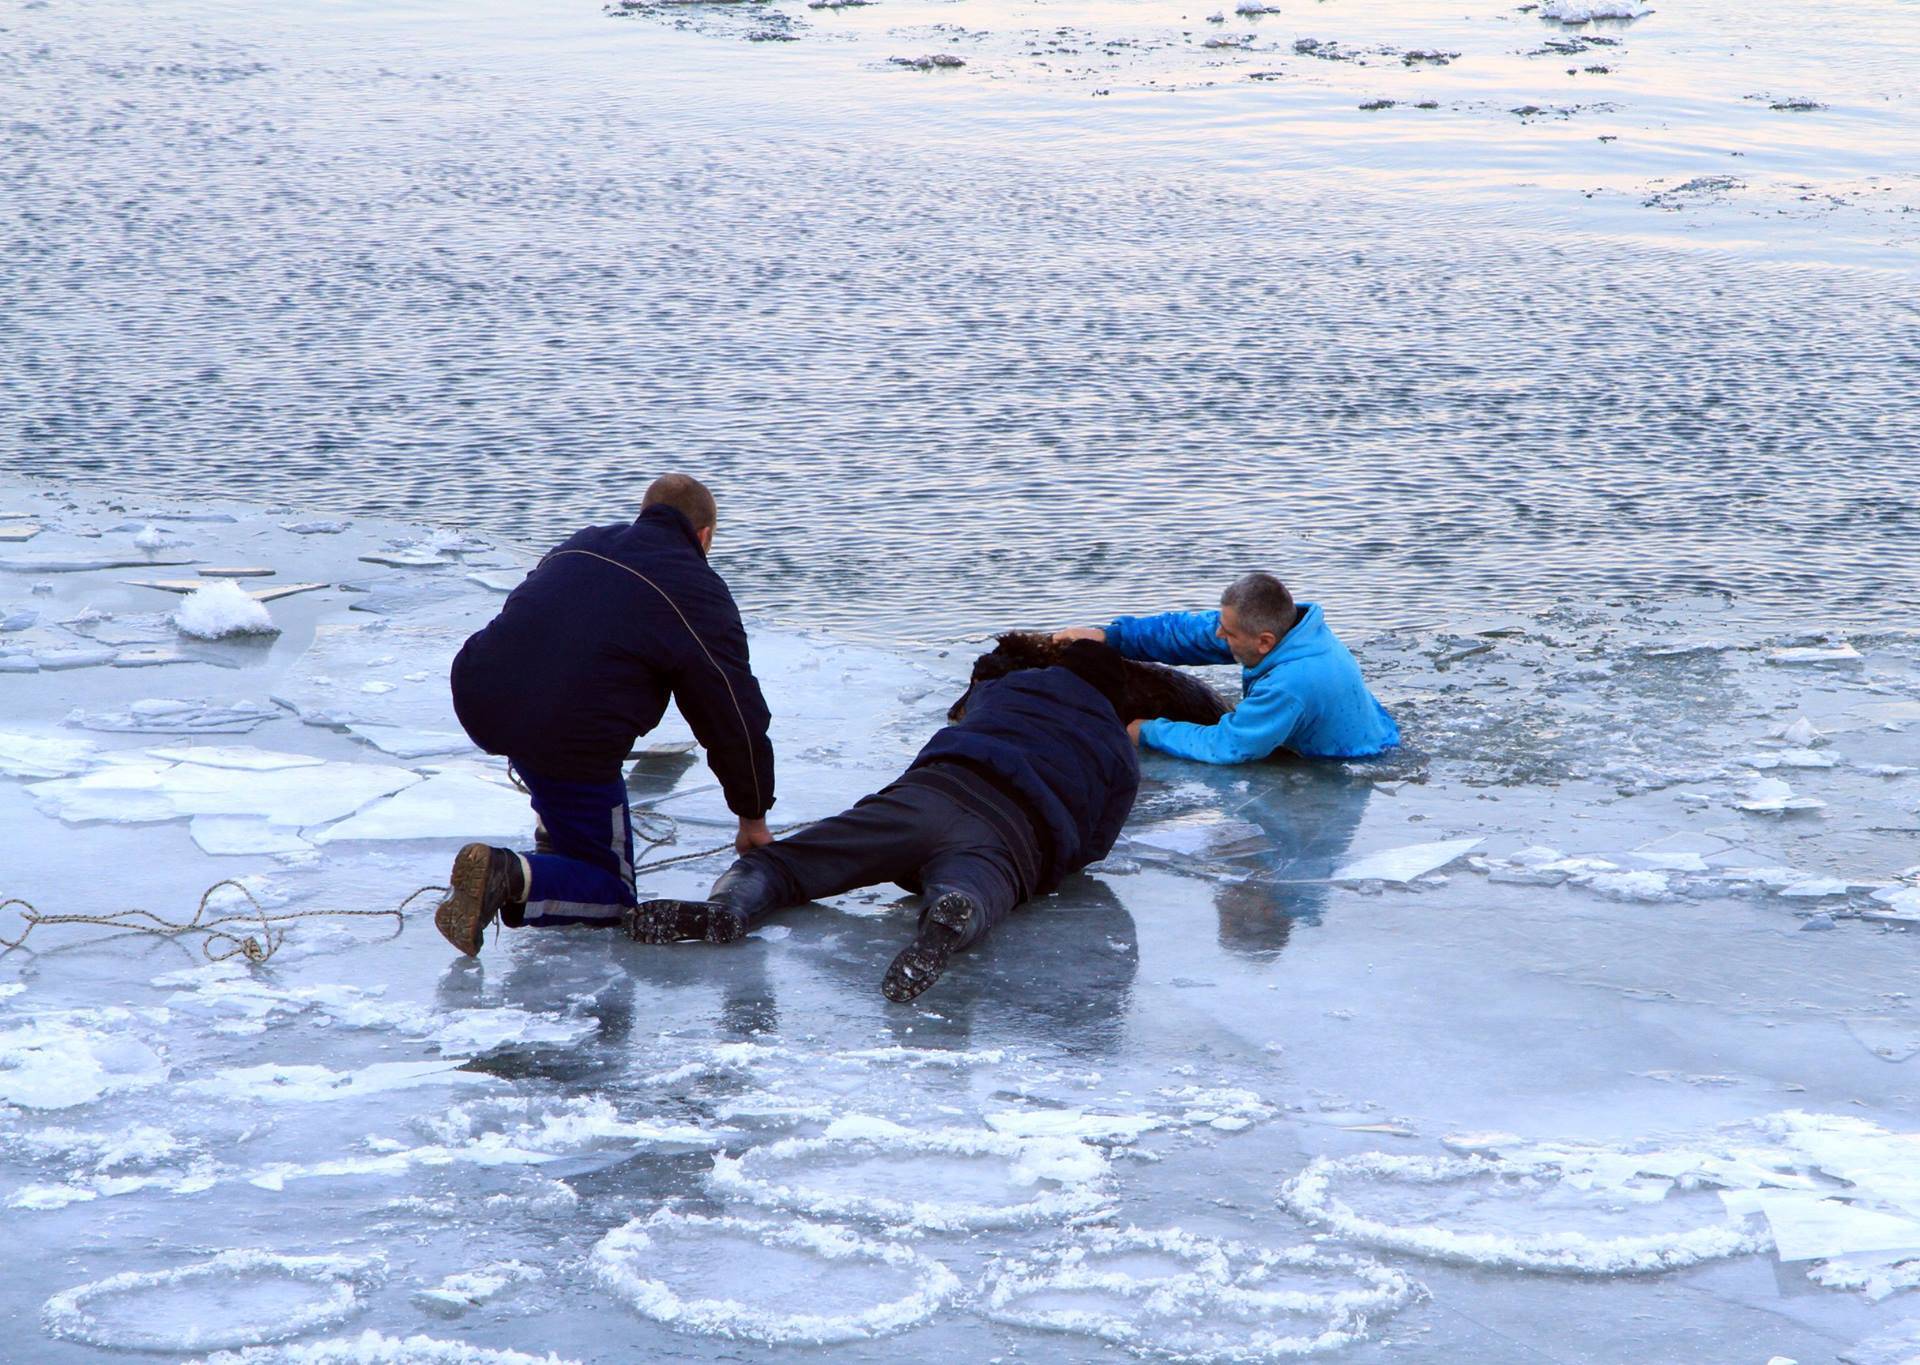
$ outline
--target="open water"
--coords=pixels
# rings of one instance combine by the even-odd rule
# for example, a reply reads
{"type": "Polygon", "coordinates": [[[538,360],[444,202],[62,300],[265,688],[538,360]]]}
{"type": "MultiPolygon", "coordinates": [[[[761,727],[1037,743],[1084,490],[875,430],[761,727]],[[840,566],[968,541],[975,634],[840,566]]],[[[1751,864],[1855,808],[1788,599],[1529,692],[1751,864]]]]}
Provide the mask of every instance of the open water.
{"type": "Polygon", "coordinates": [[[1733,593],[1744,614],[1878,624],[1903,618],[1920,556],[1920,342],[1913,262],[1920,11],[1910,0],[1753,8],[1715,3],[1578,26],[1501,5],[1343,0],[1249,17],[1182,3],[675,4],[606,13],[592,4],[46,3],[0,6],[0,464],[134,495],[240,496],[307,508],[408,516],[535,544],[630,513],[647,478],[670,467],[705,475],[724,499],[719,561],[750,613],[882,640],[939,640],[1206,601],[1237,571],[1271,568],[1355,631],[1634,594],[1733,593]],[[890,61],[945,53],[967,65],[923,72],[890,61]]]}

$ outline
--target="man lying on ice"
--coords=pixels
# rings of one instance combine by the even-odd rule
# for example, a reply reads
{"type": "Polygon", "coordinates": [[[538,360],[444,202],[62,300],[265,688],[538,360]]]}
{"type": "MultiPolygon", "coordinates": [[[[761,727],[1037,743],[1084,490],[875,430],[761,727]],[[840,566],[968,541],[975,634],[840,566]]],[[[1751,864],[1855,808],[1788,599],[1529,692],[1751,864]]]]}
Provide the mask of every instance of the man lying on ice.
{"type": "Polygon", "coordinates": [[[1374,756],[1400,743],[1395,721],[1368,690],[1353,656],[1328,627],[1317,603],[1296,604],[1287,588],[1273,575],[1253,572],[1235,581],[1222,595],[1220,610],[1119,618],[1107,627],[1082,627],[1058,632],[1054,639],[1104,641],[1127,658],[1170,664],[1241,664],[1244,700],[1211,726],[1159,718],[1130,723],[1129,732],[1141,744],[1173,755],[1221,765],[1263,760],[1283,748],[1305,757],[1345,759],[1374,756]]]}
{"type": "Polygon", "coordinates": [[[905,1003],[937,981],[953,953],[972,945],[1023,901],[1052,892],[1065,877],[1108,854],[1131,810],[1140,779],[1137,757],[1123,725],[1124,677],[1121,658],[1106,646],[1080,641],[1063,652],[1061,666],[1022,670],[973,685],[959,722],[937,732],[899,781],[793,836],[745,853],[714,885],[706,901],[657,900],[642,904],[626,918],[632,937],[652,944],[699,939],[721,944],[742,938],[755,919],[775,910],[885,882],[895,882],[923,898],[918,932],[887,968],[880,988],[889,1000],[905,1003]]]}
{"type": "Polygon", "coordinates": [[[706,561],[716,522],[715,500],[703,483],[672,473],[649,486],[635,522],[583,529],[553,550],[507,598],[497,618],[465,642],[451,669],[454,709],[471,739],[487,752],[507,756],[529,793],[537,821],[535,851],[526,855],[473,842],[460,850],[435,924],[452,945],[468,955],[478,954],[484,928],[498,916],[508,926],[615,925],[635,902],[629,806],[621,768],[636,738],[657,726],[671,697],[698,739],[739,823],[736,847],[742,853],[771,841],[764,817],[774,799],[774,756],[768,738],[769,712],[750,666],[746,636],[728,587],[706,561]]]}

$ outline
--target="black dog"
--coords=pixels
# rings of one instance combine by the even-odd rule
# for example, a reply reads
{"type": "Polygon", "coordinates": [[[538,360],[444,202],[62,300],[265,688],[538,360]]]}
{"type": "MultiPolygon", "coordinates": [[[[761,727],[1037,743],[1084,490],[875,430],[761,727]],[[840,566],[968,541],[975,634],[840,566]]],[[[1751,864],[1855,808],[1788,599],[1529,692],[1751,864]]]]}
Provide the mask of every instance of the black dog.
{"type": "MultiPolygon", "coordinates": [[[[1121,721],[1160,718],[1212,726],[1232,708],[1208,685],[1188,673],[1169,666],[1125,660],[1125,704],[1121,709],[1121,721]]],[[[967,692],[948,711],[948,720],[959,721],[973,686],[1019,670],[1043,668],[1062,663],[1067,645],[1043,633],[1011,632],[997,635],[995,649],[975,659],[967,692]]]]}

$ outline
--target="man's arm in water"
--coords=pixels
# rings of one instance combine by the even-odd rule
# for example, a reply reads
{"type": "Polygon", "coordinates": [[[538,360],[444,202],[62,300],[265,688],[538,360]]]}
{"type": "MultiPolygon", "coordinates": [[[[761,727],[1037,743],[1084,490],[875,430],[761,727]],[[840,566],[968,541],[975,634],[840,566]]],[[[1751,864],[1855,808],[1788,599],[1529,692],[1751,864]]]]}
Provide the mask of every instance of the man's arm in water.
{"type": "Polygon", "coordinates": [[[1235,662],[1225,642],[1216,636],[1220,614],[1216,611],[1200,612],[1176,612],[1140,617],[1122,616],[1106,627],[1082,627],[1056,632],[1054,640],[1089,639],[1108,643],[1126,658],[1170,664],[1223,664],[1235,662]]]}
{"type": "Polygon", "coordinates": [[[1287,745],[1305,710],[1300,697],[1288,689],[1271,686],[1255,688],[1237,707],[1211,726],[1156,718],[1139,723],[1138,740],[1144,745],[1182,758],[1216,764],[1235,764],[1262,760],[1287,745]]]}

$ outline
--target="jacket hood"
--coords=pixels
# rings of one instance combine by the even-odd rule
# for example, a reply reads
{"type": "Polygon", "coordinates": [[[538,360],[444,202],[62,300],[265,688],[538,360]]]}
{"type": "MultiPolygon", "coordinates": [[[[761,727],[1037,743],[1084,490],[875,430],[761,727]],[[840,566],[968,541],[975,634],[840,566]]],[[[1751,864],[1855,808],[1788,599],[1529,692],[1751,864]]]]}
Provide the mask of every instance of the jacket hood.
{"type": "Polygon", "coordinates": [[[1328,649],[1331,638],[1321,609],[1317,603],[1297,603],[1302,610],[1295,624],[1270,653],[1256,665],[1243,671],[1244,681],[1250,684],[1285,663],[1297,662],[1321,654],[1328,649]]]}

